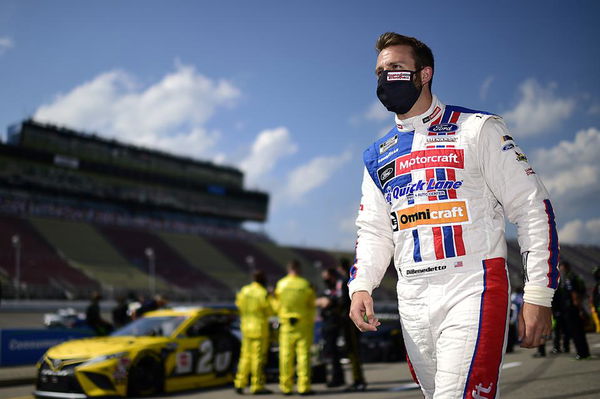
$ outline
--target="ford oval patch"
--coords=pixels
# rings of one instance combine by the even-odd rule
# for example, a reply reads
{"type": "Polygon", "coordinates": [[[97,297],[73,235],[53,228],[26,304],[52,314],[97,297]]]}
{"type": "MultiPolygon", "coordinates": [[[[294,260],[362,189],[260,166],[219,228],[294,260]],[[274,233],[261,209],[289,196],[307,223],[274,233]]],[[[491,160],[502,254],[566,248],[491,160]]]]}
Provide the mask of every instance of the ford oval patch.
{"type": "Polygon", "coordinates": [[[458,130],[458,126],[456,124],[448,123],[445,123],[441,124],[437,124],[430,127],[429,127],[428,131],[434,133],[450,133],[455,132],[458,130]]]}

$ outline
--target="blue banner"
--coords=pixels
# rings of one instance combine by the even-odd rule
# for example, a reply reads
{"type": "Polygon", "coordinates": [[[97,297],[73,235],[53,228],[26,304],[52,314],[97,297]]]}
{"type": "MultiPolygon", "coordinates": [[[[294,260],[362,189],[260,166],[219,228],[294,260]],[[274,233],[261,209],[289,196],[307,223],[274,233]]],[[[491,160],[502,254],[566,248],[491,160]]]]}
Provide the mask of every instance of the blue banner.
{"type": "Polygon", "coordinates": [[[0,366],[10,366],[35,364],[49,348],[65,341],[81,338],[90,337],[94,335],[91,330],[79,329],[0,329],[0,366]]]}

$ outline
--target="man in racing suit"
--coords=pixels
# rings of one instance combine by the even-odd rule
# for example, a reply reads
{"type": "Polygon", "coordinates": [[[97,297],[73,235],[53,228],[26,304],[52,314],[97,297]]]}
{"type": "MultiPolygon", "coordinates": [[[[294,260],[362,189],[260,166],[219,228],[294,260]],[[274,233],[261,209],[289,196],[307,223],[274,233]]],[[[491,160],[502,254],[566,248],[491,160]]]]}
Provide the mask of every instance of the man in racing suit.
{"type": "Polygon", "coordinates": [[[254,271],[253,276],[253,282],[243,287],[237,294],[235,303],[239,310],[240,316],[242,337],[241,352],[234,384],[237,393],[241,395],[248,381],[248,376],[251,375],[250,390],[253,395],[268,394],[273,392],[265,388],[265,375],[264,370],[269,343],[269,318],[273,313],[269,296],[266,286],[266,275],[261,271],[254,271]]]}
{"type": "Polygon", "coordinates": [[[425,398],[499,398],[498,379],[506,340],[510,290],[506,262],[507,251],[504,235],[504,215],[518,226],[518,235],[525,271],[524,304],[520,315],[519,332],[523,347],[536,347],[551,337],[551,300],[558,281],[558,245],[553,210],[546,190],[500,118],[486,113],[443,104],[429,91],[434,70],[433,55],[428,47],[416,39],[388,32],[377,41],[378,97],[386,108],[396,114],[396,127],[363,152],[365,167],[360,208],[357,220],[358,234],[355,263],[350,273],[351,317],[361,331],[374,331],[379,324],[373,313],[372,290],[378,286],[392,257],[398,274],[397,286],[400,316],[408,356],[425,398]]]}

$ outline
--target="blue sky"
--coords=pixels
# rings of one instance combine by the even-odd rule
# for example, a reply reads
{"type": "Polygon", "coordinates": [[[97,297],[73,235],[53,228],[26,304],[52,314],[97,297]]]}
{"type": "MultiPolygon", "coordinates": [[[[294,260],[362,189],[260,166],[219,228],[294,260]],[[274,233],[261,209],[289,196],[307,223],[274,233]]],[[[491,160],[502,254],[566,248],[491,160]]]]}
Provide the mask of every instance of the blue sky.
{"type": "Polygon", "coordinates": [[[550,191],[555,207],[562,241],[600,244],[600,155],[600,90],[599,2],[589,1],[472,2],[260,1],[0,1],[0,129],[29,116],[155,148],[239,167],[246,172],[246,186],[271,193],[269,221],[261,227],[279,243],[352,250],[355,237],[354,221],[360,200],[361,151],[393,123],[393,116],[377,104],[374,41],[379,34],[389,30],[418,37],[431,47],[437,59],[433,90],[443,102],[503,114],[516,138],[550,191]]]}

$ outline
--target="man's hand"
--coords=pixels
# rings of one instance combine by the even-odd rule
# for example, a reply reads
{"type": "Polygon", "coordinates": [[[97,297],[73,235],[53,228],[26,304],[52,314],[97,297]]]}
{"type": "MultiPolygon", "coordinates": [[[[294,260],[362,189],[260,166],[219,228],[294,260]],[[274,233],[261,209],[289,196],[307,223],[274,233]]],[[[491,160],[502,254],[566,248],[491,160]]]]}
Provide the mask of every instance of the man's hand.
{"type": "Polygon", "coordinates": [[[357,291],[352,296],[350,311],[350,318],[361,332],[370,331],[376,331],[380,323],[374,315],[373,306],[373,301],[371,295],[365,291],[357,291]]]}
{"type": "Polygon", "coordinates": [[[519,316],[519,338],[521,342],[520,346],[526,348],[533,348],[545,343],[551,336],[552,328],[551,317],[552,315],[551,308],[528,303],[524,303],[519,316]]]}

